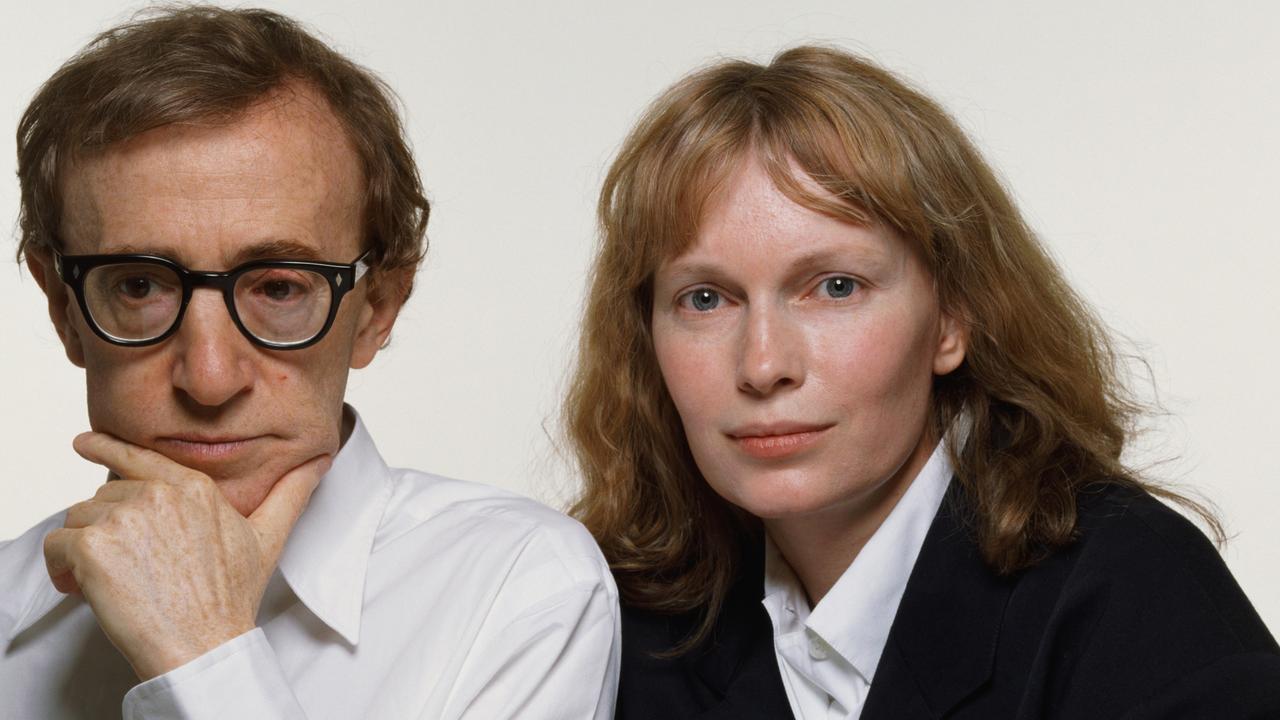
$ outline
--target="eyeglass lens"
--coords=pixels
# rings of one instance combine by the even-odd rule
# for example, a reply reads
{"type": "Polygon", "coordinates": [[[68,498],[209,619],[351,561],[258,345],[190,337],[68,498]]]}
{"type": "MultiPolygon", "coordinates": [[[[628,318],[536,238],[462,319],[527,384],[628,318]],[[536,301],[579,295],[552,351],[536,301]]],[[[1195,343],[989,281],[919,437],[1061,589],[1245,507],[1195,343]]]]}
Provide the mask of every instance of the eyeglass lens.
{"type": "Polygon", "coordinates": [[[279,343],[303,342],[313,337],[322,330],[329,312],[331,300],[331,289],[326,277],[312,271],[289,268],[263,268],[246,272],[238,277],[234,290],[235,306],[242,323],[251,334],[265,341],[279,343]]]}
{"type": "MultiPolygon", "coordinates": [[[[171,328],[182,309],[182,280],[174,270],[164,265],[144,263],[118,263],[91,268],[84,280],[84,296],[92,321],[108,335],[123,341],[144,341],[159,337],[171,328]]],[[[247,271],[237,277],[233,294],[236,313],[245,329],[261,341],[284,344],[306,342],[322,330],[329,312],[332,295],[328,280],[321,274],[305,269],[268,267],[247,271]]]]}

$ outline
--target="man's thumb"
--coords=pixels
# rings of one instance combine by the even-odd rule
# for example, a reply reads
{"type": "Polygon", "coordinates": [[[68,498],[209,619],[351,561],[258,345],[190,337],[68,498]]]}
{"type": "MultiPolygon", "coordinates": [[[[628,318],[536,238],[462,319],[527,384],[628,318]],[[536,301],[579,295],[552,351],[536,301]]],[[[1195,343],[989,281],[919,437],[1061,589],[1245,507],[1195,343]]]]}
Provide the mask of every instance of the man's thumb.
{"type": "Polygon", "coordinates": [[[271,553],[273,562],[279,555],[285,541],[307,504],[322,477],[333,463],[329,455],[320,455],[293,469],[278,480],[264,500],[248,519],[271,553]]]}

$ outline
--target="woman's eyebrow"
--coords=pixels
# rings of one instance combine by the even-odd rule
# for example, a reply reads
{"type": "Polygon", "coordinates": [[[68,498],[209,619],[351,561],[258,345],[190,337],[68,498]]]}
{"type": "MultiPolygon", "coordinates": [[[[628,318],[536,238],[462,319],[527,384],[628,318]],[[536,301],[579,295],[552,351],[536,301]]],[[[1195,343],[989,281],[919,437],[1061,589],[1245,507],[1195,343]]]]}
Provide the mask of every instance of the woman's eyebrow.
{"type": "MultiPolygon", "coordinates": [[[[828,271],[838,271],[876,273],[892,266],[892,254],[876,247],[851,246],[838,248],[820,248],[807,251],[792,258],[778,258],[782,274],[789,276],[802,275],[828,271]]],[[[724,278],[730,274],[723,264],[702,258],[690,258],[686,260],[675,260],[661,272],[668,278],[678,282],[693,280],[712,280],[724,278]]]]}
{"type": "Polygon", "coordinates": [[[716,263],[703,260],[676,260],[661,270],[661,274],[670,278],[682,280],[690,278],[696,279],[719,276],[725,274],[724,270],[716,263]]]}
{"type": "Polygon", "coordinates": [[[887,266],[889,258],[888,254],[877,248],[856,246],[837,249],[824,248],[806,252],[786,262],[786,267],[789,274],[803,274],[827,271],[869,272],[887,266]]]}

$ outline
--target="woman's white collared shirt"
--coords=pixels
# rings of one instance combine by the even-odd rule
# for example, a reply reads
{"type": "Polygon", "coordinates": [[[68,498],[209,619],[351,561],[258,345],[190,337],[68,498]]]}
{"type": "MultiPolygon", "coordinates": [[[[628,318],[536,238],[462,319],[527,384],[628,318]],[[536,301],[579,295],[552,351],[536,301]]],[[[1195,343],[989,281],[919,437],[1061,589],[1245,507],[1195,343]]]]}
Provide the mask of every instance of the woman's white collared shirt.
{"type": "Polygon", "coordinates": [[[832,588],[812,610],[803,587],[775,545],[766,536],[764,596],[763,603],[772,621],[777,660],[790,705],[797,720],[855,720],[859,717],[911,571],[950,482],[952,472],[945,441],[938,444],[927,463],[880,526],[832,588]]]}

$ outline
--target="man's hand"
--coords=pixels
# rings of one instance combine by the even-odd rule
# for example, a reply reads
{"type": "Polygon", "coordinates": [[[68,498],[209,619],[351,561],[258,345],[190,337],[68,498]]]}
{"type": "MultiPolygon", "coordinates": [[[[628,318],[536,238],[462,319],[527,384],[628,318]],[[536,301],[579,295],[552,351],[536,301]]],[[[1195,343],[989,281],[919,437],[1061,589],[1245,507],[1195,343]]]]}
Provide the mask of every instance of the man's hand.
{"type": "Polygon", "coordinates": [[[84,458],[107,467],[117,478],[102,485],[93,498],[70,507],[64,527],[48,534],[43,545],[48,571],[55,587],[63,593],[82,592],[103,630],[144,681],[178,667],[254,627],[260,600],[287,538],[331,460],[326,454],[312,459],[284,475],[248,519],[235,510],[208,476],[176,463],[162,455],[101,433],[85,433],[75,438],[74,447],[84,458]]]}

